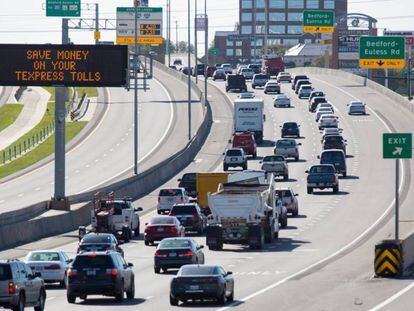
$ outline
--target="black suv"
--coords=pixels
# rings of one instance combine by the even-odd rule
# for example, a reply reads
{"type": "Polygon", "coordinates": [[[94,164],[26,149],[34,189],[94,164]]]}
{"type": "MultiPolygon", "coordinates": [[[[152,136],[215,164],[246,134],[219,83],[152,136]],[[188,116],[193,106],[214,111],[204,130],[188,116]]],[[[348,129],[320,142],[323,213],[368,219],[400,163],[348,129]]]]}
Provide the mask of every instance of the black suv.
{"type": "Polygon", "coordinates": [[[41,278],[41,274],[38,272],[32,272],[31,268],[24,263],[17,260],[6,260],[8,261],[0,260],[0,307],[7,308],[17,311],[24,310],[25,307],[34,307],[34,311],[43,311],[45,306],[46,296],[46,292],[44,282],[41,278]]]}
{"type": "Polygon", "coordinates": [[[324,97],[313,97],[309,104],[308,108],[309,112],[315,112],[317,107],[320,103],[326,103],[328,102],[326,98],[324,97]]]}
{"type": "Polygon", "coordinates": [[[204,232],[206,224],[206,219],[204,215],[201,211],[199,205],[196,203],[179,203],[174,205],[171,210],[169,216],[175,216],[180,222],[183,227],[188,231],[197,231],[200,235],[204,232]]]}
{"type": "Polygon", "coordinates": [[[226,88],[226,92],[228,92],[231,90],[238,90],[242,92],[247,92],[247,88],[246,81],[245,77],[243,75],[233,74],[229,74],[227,75],[226,88]]]}
{"type": "Polygon", "coordinates": [[[322,148],[323,150],[336,149],[342,149],[346,156],[346,143],[347,141],[340,135],[326,135],[322,141],[322,148]]]}
{"type": "Polygon", "coordinates": [[[83,237],[79,244],[77,252],[79,253],[87,251],[90,252],[102,251],[106,251],[110,250],[119,252],[123,258],[124,252],[119,246],[118,241],[114,235],[109,233],[89,233],[83,237]]]}
{"type": "Polygon", "coordinates": [[[184,188],[191,197],[195,197],[197,196],[196,187],[196,173],[186,173],[177,181],[179,182],[178,187],[183,188],[184,188]]]}
{"type": "Polygon", "coordinates": [[[119,253],[111,251],[105,252],[87,252],[76,255],[73,263],[68,271],[67,301],[70,303],[75,303],[77,297],[86,300],[88,295],[95,295],[114,296],[117,302],[122,302],[124,298],[125,291],[128,299],[133,299],[135,295],[134,271],[130,268],[134,265],[125,261],[119,253]]]}
{"type": "Polygon", "coordinates": [[[300,125],[299,125],[295,122],[286,122],[280,127],[282,127],[281,132],[281,137],[283,138],[289,136],[293,136],[299,138],[300,136],[300,131],[299,129],[300,125]]]}

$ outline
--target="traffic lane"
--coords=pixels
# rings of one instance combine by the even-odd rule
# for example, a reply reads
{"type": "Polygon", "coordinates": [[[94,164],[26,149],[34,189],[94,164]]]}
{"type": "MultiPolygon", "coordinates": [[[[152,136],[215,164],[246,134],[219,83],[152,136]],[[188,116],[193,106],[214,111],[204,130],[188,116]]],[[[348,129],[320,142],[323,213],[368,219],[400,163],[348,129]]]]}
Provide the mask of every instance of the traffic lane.
{"type": "MultiPolygon", "coordinates": [[[[67,194],[75,194],[92,188],[120,173],[131,168],[133,161],[133,100],[132,93],[120,88],[111,88],[110,107],[103,123],[97,129],[89,139],[68,153],[67,157],[66,186],[67,194]],[[132,159],[126,161],[128,153],[132,159]]],[[[7,182],[1,186],[6,194],[1,200],[5,200],[0,206],[4,210],[10,210],[23,207],[36,202],[49,199],[53,194],[53,162],[46,166],[14,181],[7,182]]],[[[159,103],[151,103],[150,107],[146,104],[142,104],[140,120],[140,131],[144,133],[145,127],[150,127],[152,135],[141,135],[141,155],[146,154],[156,142],[160,140],[164,132],[168,129],[171,112],[171,105],[166,106],[159,103]]],[[[156,92],[141,93],[141,98],[144,102],[159,101],[169,102],[168,94],[160,90],[156,92]]]]}

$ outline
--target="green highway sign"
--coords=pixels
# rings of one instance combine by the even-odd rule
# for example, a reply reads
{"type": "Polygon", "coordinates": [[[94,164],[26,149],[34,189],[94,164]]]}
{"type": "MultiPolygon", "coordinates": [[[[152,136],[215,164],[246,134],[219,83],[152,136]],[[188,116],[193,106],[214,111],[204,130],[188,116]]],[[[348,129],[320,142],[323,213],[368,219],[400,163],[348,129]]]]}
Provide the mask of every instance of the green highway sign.
{"type": "Polygon", "coordinates": [[[332,10],[303,10],[303,22],[304,32],[309,33],[332,33],[334,30],[335,12],[332,10]]]}
{"type": "Polygon", "coordinates": [[[383,159],[412,159],[412,133],[383,133],[383,159]]]}
{"type": "Polygon", "coordinates": [[[46,0],[46,16],[61,17],[80,17],[81,15],[81,0],[46,0]]]}
{"type": "Polygon", "coordinates": [[[361,36],[359,42],[359,60],[361,68],[366,68],[379,69],[383,68],[394,69],[400,69],[405,67],[405,37],[399,37],[390,36],[386,37],[377,37],[361,36]]]}
{"type": "Polygon", "coordinates": [[[218,50],[216,48],[212,48],[210,51],[211,54],[213,55],[217,55],[218,54],[218,50]]]}

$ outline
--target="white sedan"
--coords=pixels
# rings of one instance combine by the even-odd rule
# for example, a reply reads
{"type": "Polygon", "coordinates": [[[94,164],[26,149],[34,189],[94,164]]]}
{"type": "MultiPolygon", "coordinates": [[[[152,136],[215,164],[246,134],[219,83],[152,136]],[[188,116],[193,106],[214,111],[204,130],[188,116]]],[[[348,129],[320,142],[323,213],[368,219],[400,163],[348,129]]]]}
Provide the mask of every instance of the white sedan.
{"type": "Polygon", "coordinates": [[[286,107],[290,108],[291,106],[291,99],[287,96],[284,94],[279,94],[274,98],[273,105],[275,108],[286,107]]]}
{"type": "Polygon", "coordinates": [[[34,272],[41,272],[41,278],[47,283],[59,283],[61,287],[66,287],[66,274],[70,264],[72,261],[66,254],[65,252],[56,250],[40,250],[29,252],[24,261],[34,272]]]}
{"type": "Polygon", "coordinates": [[[338,126],[338,119],[340,118],[332,114],[323,114],[319,119],[318,124],[319,130],[321,130],[328,127],[332,127],[337,128],[338,126]]]}
{"type": "Polygon", "coordinates": [[[316,111],[315,117],[315,121],[318,122],[321,116],[325,114],[332,114],[334,113],[333,109],[332,109],[328,107],[324,108],[321,108],[317,110],[316,111]]]}
{"type": "Polygon", "coordinates": [[[366,113],[366,106],[364,103],[360,102],[359,102],[354,101],[349,104],[348,105],[348,113],[349,115],[354,114],[361,114],[365,115],[366,113]]]}

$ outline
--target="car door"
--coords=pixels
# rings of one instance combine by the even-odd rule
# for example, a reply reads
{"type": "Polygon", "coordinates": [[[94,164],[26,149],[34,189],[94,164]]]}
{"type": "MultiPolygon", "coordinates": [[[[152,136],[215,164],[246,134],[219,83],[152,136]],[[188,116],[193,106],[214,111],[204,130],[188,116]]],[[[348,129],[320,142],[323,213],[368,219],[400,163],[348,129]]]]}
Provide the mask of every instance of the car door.
{"type": "Polygon", "coordinates": [[[119,269],[122,269],[124,278],[124,287],[125,289],[129,289],[131,285],[132,277],[132,271],[128,266],[125,260],[120,255],[116,254],[117,265],[119,266],[119,269]]]}
{"type": "Polygon", "coordinates": [[[233,292],[234,284],[232,275],[227,274],[225,270],[221,267],[219,267],[219,271],[221,275],[222,275],[225,280],[226,284],[226,295],[228,296],[233,292]]]}
{"type": "Polygon", "coordinates": [[[20,275],[23,277],[25,286],[26,302],[31,304],[35,302],[37,299],[36,293],[35,282],[33,274],[30,268],[26,265],[22,263],[19,263],[20,275]]]}

